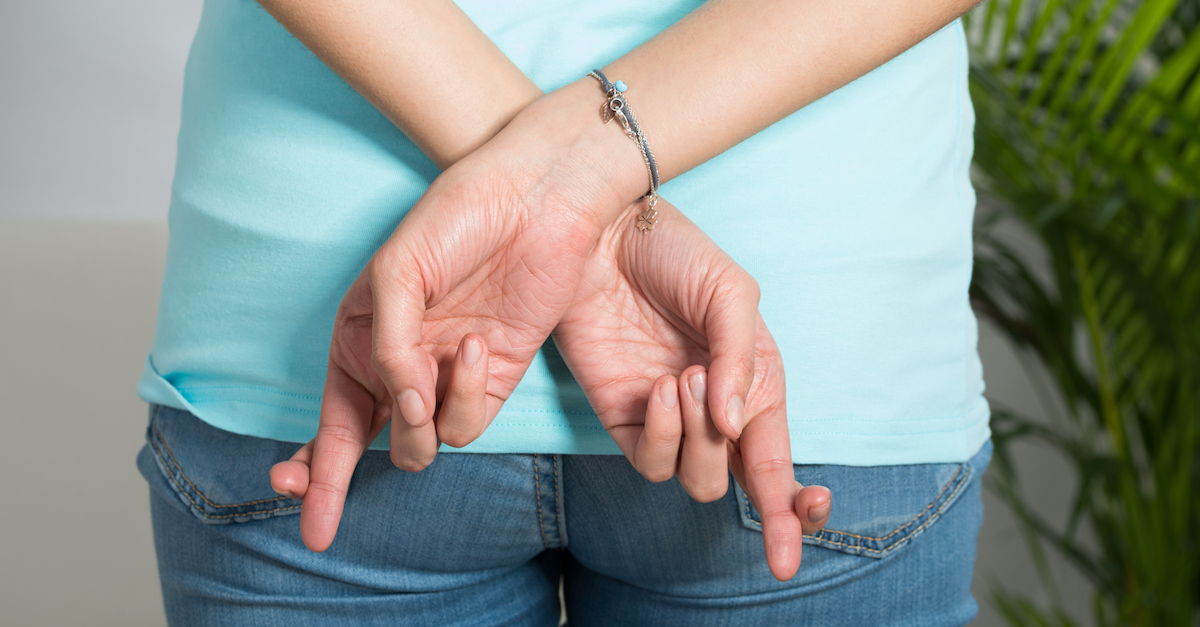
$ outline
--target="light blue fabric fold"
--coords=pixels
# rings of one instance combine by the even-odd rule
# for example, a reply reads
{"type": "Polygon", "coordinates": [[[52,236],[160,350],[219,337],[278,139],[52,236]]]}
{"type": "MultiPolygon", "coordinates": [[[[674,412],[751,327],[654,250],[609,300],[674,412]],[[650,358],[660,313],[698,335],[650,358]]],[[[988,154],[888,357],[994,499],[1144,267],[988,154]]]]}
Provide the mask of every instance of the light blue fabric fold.
{"type": "MultiPolygon", "coordinates": [[[[662,187],[661,191],[758,280],[762,289],[761,311],[785,357],[792,452],[796,462],[870,465],[966,461],[989,436],[975,326],[967,295],[972,260],[971,229],[975,198],[968,175],[974,117],[966,86],[967,58],[962,24],[957,20],[897,58],[662,187]]],[[[297,41],[253,0],[207,0],[187,65],[177,163],[170,207],[170,244],[155,339],[137,392],[148,401],[187,410],[213,425],[236,433],[301,442],[315,434],[334,312],[348,285],[439,171],[392,124],[297,41]]],[[[563,3],[544,0],[504,3],[463,0],[461,7],[525,73],[546,91],[578,79],[654,35],[693,9],[696,1],[563,3]]],[[[618,453],[551,344],[547,345],[485,435],[462,450],[475,452],[618,453]]]]}

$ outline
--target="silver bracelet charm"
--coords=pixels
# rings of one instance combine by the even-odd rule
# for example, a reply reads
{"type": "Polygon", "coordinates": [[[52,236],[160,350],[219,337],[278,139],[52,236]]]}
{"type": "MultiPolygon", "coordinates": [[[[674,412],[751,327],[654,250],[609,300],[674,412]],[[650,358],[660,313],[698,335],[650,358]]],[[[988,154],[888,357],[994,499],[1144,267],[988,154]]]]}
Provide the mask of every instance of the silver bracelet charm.
{"type": "Polygon", "coordinates": [[[637,228],[643,232],[652,230],[657,222],[657,213],[656,206],[658,198],[659,176],[657,165],[643,130],[623,94],[627,87],[623,81],[610,82],[600,69],[595,69],[587,74],[599,80],[607,98],[600,111],[603,123],[607,124],[615,118],[619,120],[628,136],[639,146],[648,168],[650,181],[650,191],[642,197],[647,200],[647,207],[638,217],[637,228]]]}

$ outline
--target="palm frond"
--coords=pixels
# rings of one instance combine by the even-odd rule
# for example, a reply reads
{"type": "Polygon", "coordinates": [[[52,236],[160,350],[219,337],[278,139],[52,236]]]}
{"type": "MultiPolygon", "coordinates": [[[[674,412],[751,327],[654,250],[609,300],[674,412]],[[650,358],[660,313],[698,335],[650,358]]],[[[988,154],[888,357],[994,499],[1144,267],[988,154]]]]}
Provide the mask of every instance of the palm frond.
{"type": "MultiPolygon", "coordinates": [[[[1194,625],[1200,614],[1200,510],[1193,495],[1200,471],[1200,183],[1200,0],[992,0],[968,16],[972,47],[971,92],[977,115],[975,165],[979,194],[1000,210],[992,219],[1022,223],[1047,251],[1044,263],[1029,259],[988,229],[979,232],[971,297],[978,313],[995,324],[1016,347],[1045,366],[1066,404],[1070,420],[1047,425],[999,411],[994,419],[998,462],[991,487],[1012,508],[1042,575],[1045,549],[1056,552],[1090,581],[1096,590],[1095,621],[1103,625],[1194,625]],[[1006,448],[1021,440],[1041,440],[1075,466],[1080,478],[1065,527],[1053,527],[1026,505],[1006,448]],[[1080,541],[1086,527],[1095,542],[1080,541]]],[[[1014,625],[1070,625],[1053,597],[1049,610],[998,589],[993,599],[1007,620],[1014,625]]]]}

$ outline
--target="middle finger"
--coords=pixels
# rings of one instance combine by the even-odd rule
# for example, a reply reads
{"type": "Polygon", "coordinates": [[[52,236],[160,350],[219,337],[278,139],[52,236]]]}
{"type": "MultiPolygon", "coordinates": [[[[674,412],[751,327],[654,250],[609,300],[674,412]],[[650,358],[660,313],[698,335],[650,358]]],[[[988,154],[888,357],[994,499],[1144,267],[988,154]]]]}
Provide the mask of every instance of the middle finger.
{"type": "Polygon", "coordinates": [[[729,484],[727,461],[726,439],[718,430],[711,419],[707,402],[707,372],[703,366],[692,366],[684,371],[680,378],[682,415],[684,431],[678,479],[690,496],[700,502],[716,501],[725,495],[729,484]]]}

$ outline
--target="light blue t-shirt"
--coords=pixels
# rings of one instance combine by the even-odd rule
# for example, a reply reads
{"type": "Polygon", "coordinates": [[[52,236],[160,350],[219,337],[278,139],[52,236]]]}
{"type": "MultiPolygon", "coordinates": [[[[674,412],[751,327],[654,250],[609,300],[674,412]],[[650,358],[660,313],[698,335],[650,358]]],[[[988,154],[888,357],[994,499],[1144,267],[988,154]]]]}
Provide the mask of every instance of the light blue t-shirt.
{"type": "MultiPolygon", "coordinates": [[[[967,89],[967,50],[961,23],[957,20],[895,59],[662,187],[661,191],[758,280],[762,289],[761,311],[784,356],[792,453],[795,462],[870,465],[964,461],[976,452],[989,435],[974,317],[968,303],[974,192],[968,177],[974,117],[967,89]]],[[[439,171],[404,135],[252,0],[207,0],[187,64],[177,162],[169,214],[170,244],[154,344],[137,390],[143,399],[190,411],[213,426],[238,433],[302,443],[315,435],[334,314],[343,293],[439,171]]],[[[460,0],[465,13],[539,86],[547,92],[582,77],[665,29],[699,4],[697,0],[573,2],[460,0]]],[[[551,344],[546,345],[485,435],[461,451],[481,452],[618,453],[551,344]]],[[[713,98],[751,98],[713,86],[713,98]]]]}

